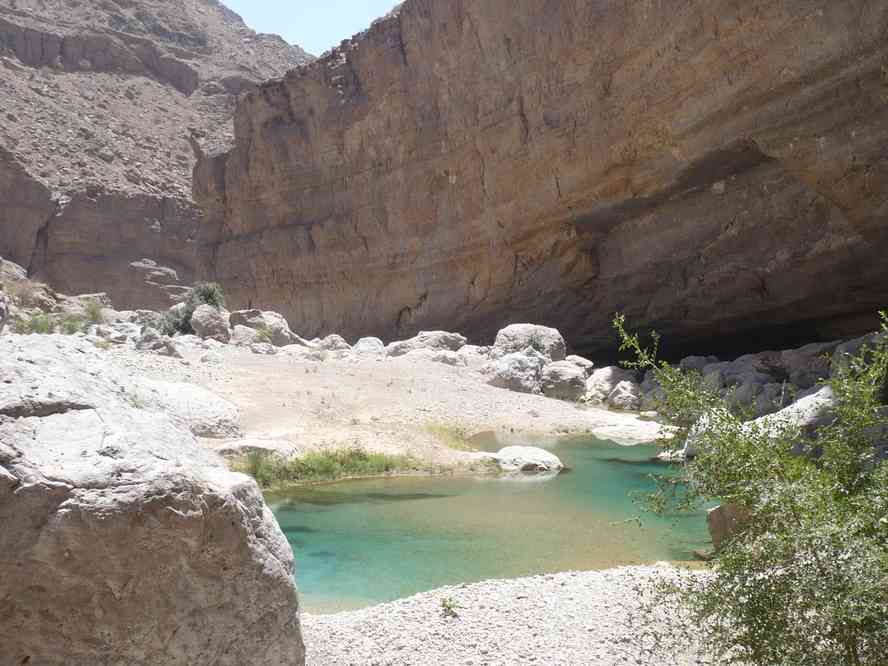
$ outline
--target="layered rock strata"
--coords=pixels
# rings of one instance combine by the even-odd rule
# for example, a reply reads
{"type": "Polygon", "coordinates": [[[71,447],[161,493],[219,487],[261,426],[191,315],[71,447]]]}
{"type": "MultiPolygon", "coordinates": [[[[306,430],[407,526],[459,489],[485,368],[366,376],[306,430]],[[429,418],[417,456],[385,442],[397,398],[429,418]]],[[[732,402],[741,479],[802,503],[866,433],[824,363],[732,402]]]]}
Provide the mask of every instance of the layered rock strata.
{"type": "Polygon", "coordinates": [[[805,323],[814,335],[833,337],[872,330],[874,310],[888,302],[888,158],[883,147],[888,136],[888,5],[872,0],[791,0],[637,3],[522,0],[408,0],[394,13],[330,54],[246,95],[236,111],[236,146],[229,154],[199,160],[194,192],[207,214],[207,271],[223,283],[239,307],[259,301],[287,316],[292,325],[309,336],[328,331],[393,338],[442,327],[488,341],[508,322],[528,320],[559,327],[583,351],[612,348],[611,316],[622,310],[634,324],[655,326],[668,337],[691,341],[805,323]]]}

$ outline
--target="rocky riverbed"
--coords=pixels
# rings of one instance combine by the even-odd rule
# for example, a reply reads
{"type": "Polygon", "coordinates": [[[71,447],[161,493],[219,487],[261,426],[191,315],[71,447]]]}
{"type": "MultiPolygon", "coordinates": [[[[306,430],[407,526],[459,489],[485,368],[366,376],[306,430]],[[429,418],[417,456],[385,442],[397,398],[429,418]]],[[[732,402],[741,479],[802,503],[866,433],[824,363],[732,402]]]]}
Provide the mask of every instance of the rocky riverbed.
{"type": "MultiPolygon", "coordinates": [[[[14,586],[0,586],[0,601],[12,600],[27,611],[79,609],[67,622],[67,637],[41,648],[41,627],[21,622],[14,657],[89,653],[94,609],[108,635],[126,631],[126,622],[147,622],[153,610],[135,611],[135,598],[145,599],[127,580],[153,563],[138,564],[135,555],[156,547],[139,516],[152,515],[178,535],[177,521],[190,525],[189,537],[166,543],[163,557],[177,568],[151,578],[175,589],[201,587],[201,600],[226,599],[233,593],[227,577],[218,575],[219,562],[234,572],[261,570],[254,585],[277,595],[284,620],[264,630],[275,646],[266,663],[300,663],[299,614],[289,570],[292,554],[252,479],[226,471],[222,457],[239,458],[256,449],[289,459],[322,449],[354,448],[403,455],[450,469],[479,472],[485,463],[474,447],[473,436],[491,431],[529,433],[544,437],[586,433],[625,444],[653,441],[661,431],[655,415],[637,411],[655,403],[659,389],[651,379],[573,355],[558,330],[529,324],[507,326],[490,347],[473,346],[459,333],[435,331],[387,344],[373,337],[350,343],[337,335],[306,341],[279,314],[257,310],[231,312],[205,304],[188,311],[180,304],[166,312],[116,311],[103,293],[69,298],[28,280],[22,268],[0,261],[6,297],[0,298],[0,372],[0,515],[19,527],[0,534],[0,573],[16,571],[14,586]],[[99,589],[110,579],[121,588],[103,601],[80,599],[72,587],[34,596],[32,582],[45,579],[45,569],[79,577],[81,589],[99,589]],[[190,333],[171,335],[169,321],[188,322],[190,333]],[[36,554],[41,533],[54,539],[54,547],[36,554]],[[96,540],[104,544],[100,566],[88,545],[96,540]],[[149,549],[122,538],[139,530],[149,549]],[[33,514],[44,523],[21,522],[33,514]]],[[[356,612],[304,618],[310,664],[635,664],[647,650],[636,626],[639,584],[675,574],[668,569],[645,567],[489,582],[444,589],[356,612]]],[[[867,338],[725,360],[690,357],[681,365],[701,371],[711,385],[770,419],[790,418],[802,425],[815,422],[830,399],[821,383],[867,338]],[[801,396],[777,416],[767,416],[801,396]]],[[[193,636],[170,622],[158,636],[138,636],[119,654],[151,654],[154,663],[176,663],[177,657],[194,653],[193,636]]],[[[238,651],[204,645],[202,654],[245,654],[258,650],[254,626],[262,623],[262,603],[254,596],[233,604],[212,623],[214,632],[247,613],[253,623],[225,636],[238,642],[238,651]]],[[[195,614],[209,621],[215,611],[189,595],[154,600],[170,618],[195,614]]],[[[677,663],[702,663],[693,645],[683,645],[677,663]]]]}
{"type": "Polygon", "coordinates": [[[675,575],[675,569],[665,565],[642,567],[630,567],[594,572],[572,572],[448,587],[361,610],[327,615],[303,615],[303,629],[307,646],[306,663],[310,666],[439,666],[443,664],[484,666],[544,665],[549,666],[615,666],[619,664],[666,663],[677,666],[709,663],[694,644],[684,643],[686,632],[681,631],[681,616],[674,608],[660,607],[651,625],[642,625],[642,606],[651,599],[638,591],[649,588],[653,583],[675,575]],[[645,629],[654,629],[666,636],[674,631],[675,641],[658,659],[650,653],[651,643],[645,637],[645,629]]]}

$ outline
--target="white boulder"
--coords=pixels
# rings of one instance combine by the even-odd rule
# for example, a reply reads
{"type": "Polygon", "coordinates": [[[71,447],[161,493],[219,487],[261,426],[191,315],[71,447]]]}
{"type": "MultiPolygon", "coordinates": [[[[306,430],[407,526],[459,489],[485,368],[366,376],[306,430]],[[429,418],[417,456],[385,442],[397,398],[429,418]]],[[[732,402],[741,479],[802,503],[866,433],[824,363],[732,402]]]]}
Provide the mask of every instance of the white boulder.
{"type": "Polygon", "coordinates": [[[352,349],[357,356],[366,357],[380,357],[385,355],[385,345],[381,339],[373,337],[366,337],[358,340],[352,349]]]}
{"type": "Polygon", "coordinates": [[[466,338],[460,334],[441,331],[432,331],[430,332],[421,332],[416,336],[408,340],[392,342],[386,347],[386,352],[389,357],[402,356],[417,350],[424,349],[447,351],[457,351],[467,343],[466,338]]]}
{"type": "Polygon", "coordinates": [[[502,449],[495,454],[495,458],[502,470],[508,472],[537,473],[556,473],[563,469],[564,465],[557,456],[548,451],[536,447],[520,446],[510,446],[502,449]]]}
{"type": "Polygon", "coordinates": [[[499,331],[496,337],[492,352],[492,356],[499,357],[513,353],[520,352],[528,347],[532,347],[545,357],[548,361],[552,362],[564,360],[566,355],[566,344],[563,337],[557,329],[533,324],[512,324],[499,331]]]}
{"type": "Polygon", "coordinates": [[[586,381],[586,400],[593,403],[606,403],[609,397],[620,382],[634,382],[636,376],[633,371],[614,366],[602,367],[604,368],[595,369],[586,381]]]}
{"type": "Polygon", "coordinates": [[[570,401],[579,401],[586,392],[586,369],[570,361],[566,360],[548,364],[542,369],[541,378],[541,392],[548,397],[570,401]]]}
{"type": "Polygon", "coordinates": [[[523,393],[539,393],[541,389],[541,374],[543,368],[549,360],[533,348],[529,347],[523,351],[507,354],[489,363],[482,368],[481,372],[488,377],[487,383],[493,386],[523,393]]]}
{"type": "Polygon", "coordinates": [[[204,339],[213,339],[223,343],[229,343],[231,335],[229,327],[229,319],[227,313],[211,305],[203,304],[196,308],[190,320],[191,326],[195,333],[200,337],[204,339]]]}

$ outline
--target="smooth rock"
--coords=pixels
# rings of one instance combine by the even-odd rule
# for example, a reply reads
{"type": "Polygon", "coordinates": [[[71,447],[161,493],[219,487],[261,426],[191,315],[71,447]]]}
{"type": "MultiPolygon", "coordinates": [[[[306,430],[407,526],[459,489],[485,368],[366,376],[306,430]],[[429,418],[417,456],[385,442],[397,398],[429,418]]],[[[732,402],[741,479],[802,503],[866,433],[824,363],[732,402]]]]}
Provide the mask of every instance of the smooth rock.
{"type": "Polygon", "coordinates": [[[488,377],[487,383],[493,386],[523,393],[539,393],[541,389],[541,372],[549,360],[533,348],[529,347],[523,351],[507,354],[485,365],[481,370],[482,374],[488,377]]]}
{"type": "Polygon", "coordinates": [[[341,351],[351,351],[352,349],[346,340],[341,336],[337,334],[331,334],[324,338],[319,345],[321,349],[332,352],[341,351]]]}
{"type": "Polygon", "coordinates": [[[222,311],[210,305],[203,304],[196,308],[191,318],[191,324],[192,328],[198,336],[204,339],[213,339],[223,343],[229,343],[231,335],[229,327],[228,316],[222,311]]]}
{"type": "Polygon", "coordinates": [[[564,466],[558,457],[548,451],[536,447],[520,446],[510,446],[502,449],[496,453],[496,459],[502,470],[509,472],[536,473],[546,473],[559,472],[564,466]]]}
{"type": "Polygon", "coordinates": [[[584,396],[586,389],[587,369],[569,360],[565,360],[548,364],[542,369],[541,380],[541,392],[548,397],[570,401],[578,401],[584,396]]]}
{"type": "Polygon", "coordinates": [[[601,368],[595,369],[586,381],[586,400],[593,403],[605,403],[618,384],[622,382],[634,382],[636,376],[635,372],[615,366],[609,366],[601,368]]]}
{"type": "Polygon", "coordinates": [[[248,327],[241,324],[235,324],[232,328],[230,343],[239,346],[243,346],[247,347],[259,341],[260,335],[260,331],[255,328],[248,327]]]}
{"type": "Polygon", "coordinates": [[[521,351],[529,347],[533,348],[551,362],[564,361],[566,354],[566,344],[561,334],[557,329],[533,324],[512,324],[498,331],[491,354],[497,357],[521,351]]]}
{"type": "Polygon", "coordinates": [[[385,345],[381,339],[373,337],[366,337],[358,340],[352,349],[355,354],[359,356],[364,356],[379,357],[385,355],[385,345]]]}
{"type": "Polygon", "coordinates": [[[234,438],[240,435],[239,412],[233,404],[200,386],[179,382],[166,382],[145,378],[138,378],[132,382],[126,397],[133,405],[150,411],[163,413],[187,428],[196,436],[210,438],[234,438]]]}
{"type": "Polygon", "coordinates": [[[630,381],[619,381],[605,400],[609,408],[625,411],[639,411],[642,403],[640,387],[637,383],[630,381]]]}
{"type": "Polygon", "coordinates": [[[596,365],[590,360],[578,355],[569,355],[564,359],[567,361],[582,368],[585,372],[587,377],[591,375],[596,365]]]}
{"type": "Polygon", "coordinates": [[[386,352],[389,357],[397,357],[422,349],[449,351],[457,351],[467,343],[466,338],[460,334],[441,331],[423,331],[416,336],[408,340],[392,342],[386,348],[386,352]]]}

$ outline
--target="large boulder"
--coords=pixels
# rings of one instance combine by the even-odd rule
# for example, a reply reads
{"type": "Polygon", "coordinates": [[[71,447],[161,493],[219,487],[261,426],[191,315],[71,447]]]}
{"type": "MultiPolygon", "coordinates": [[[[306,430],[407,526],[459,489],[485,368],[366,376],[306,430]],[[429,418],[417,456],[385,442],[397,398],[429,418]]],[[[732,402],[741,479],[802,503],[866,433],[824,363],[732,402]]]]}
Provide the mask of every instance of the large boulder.
{"type": "Polygon", "coordinates": [[[835,418],[835,411],[836,399],[832,390],[829,386],[824,386],[815,393],[805,396],[787,407],[775,413],[761,417],[750,422],[750,427],[762,430],[776,434],[790,428],[798,428],[805,437],[812,438],[820,427],[830,424],[835,418]]]}
{"type": "Polygon", "coordinates": [[[595,367],[594,362],[581,356],[575,355],[567,355],[565,360],[583,369],[587,377],[591,375],[595,367]]]}
{"type": "Polygon", "coordinates": [[[230,341],[231,333],[229,326],[229,318],[227,314],[219,309],[210,305],[204,304],[196,308],[190,320],[191,326],[195,333],[200,337],[204,339],[213,339],[226,344],[230,341]]]}
{"type": "Polygon", "coordinates": [[[337,334],[332,334],[325,337],[319,344],[320,349],[333,352],[340,351],[351,351],[351,347],[343,337],[337,334]]]}
{"type": "Polygon", "coordinates": [[[490,348],[467,344],[457,352],[463,360],[465,365],[474,370],[478,370],[490,361],[490,348]]]}
{"type": "Polygon", "coordinates": [[[813,387],[830,376],[830,358],[839,345],[838,341],[828,343],[815,343],[806,345],[800,348],[782,351],[780,355],[781,366],[789,383],[803,390],[813,387]]]}
{"type": "Polygon", "coordinates": [[[200,447],[190,432],[165,415],[136,407],[126,398],[131,378],[86,341],[60,336],[0,337],[0,375],[11,381],[0,384],[0,592],[3,663],[60,666],[64,664],[126,664],[141,666],[274,664],[280,666],[304,663],[292,551],[252,479],[227,470],[219,456],[200,447]]]}
{"type": "Polygon", "coordinates": [[[493,386],[523,393],[539,393],[541,389],[541,372],[549,360],[533,348],[529,347],[523,351],[507,354],[485,365],[480,371],[488,377],[487,383],[493,386]]]}
{"type": "Polygon", "coordinates": [[[523,446],[510,446],[502,449],[494,455],[496,460],[503,471],[529,473],[558,473],[564,466],[559,458],[550,452],[540,448],[523,446]]]}
{"type": "Polygon", "coordinates": [[[606,403],[610,408],[623,411],[638,411],[642,405],[642,399],[640,387],[637,383],[630,381],[621,381],[615,386],[606,399],[606,403]]]}
{"type": "Polygon", "coordinates": [[[230,343],[237,346],[248,347],[255,343],[259,342],[261,333],[259,329],[253,328],[240,324],[234,324],[232,328],[230,343]]]}
{"type": "Polygon", "coordinates": [[[749,518],[749,512],[734,504],[729,503],[721,505],[709,510],[707,514],[707,524],[714,550],[717,552],[721,550],[726,541],[738,531],[749,518]]]}
{"type": "Polygon", "coordinates": [[[181,353],[177,345],[173,339],[167,336],[162,335],[155,329],[149,326],[145,326],[141,331],[139,336],[135,341],[136,350],[153,352],[161,355],[176,358],[181,358],[181,353]]]}
{"type": "Polygon", "coordinates": [[[442,331],[425,331],[408,340],[392,342],[386,349],[387,355],[391,357],[402,356],[414,351],[424,349],[456,352],[465,345],[467,341],[465,337],[459,334],[442,331]]]}
{"type": "Polygon", "coordinates": [[[499,331],[496,337],[492,352],[493,355],[497,357],[521,351],[529,347],[533,348],[551,362],[564,360],[566,355],[566,344],[561,334],[557,329],[533,324],[512,324],[499,331]]]}
{"type": "Polygon", "coordinates": [[[232,403],[197,385],[178,382],[166,382],[143,378],[132,380],[125,397],[134,405],[150,411],[162,413],[189,430],[196,436],[210,438],[235,438],[241,434],[238,410],[232,403]]]}
{"type": "Polygon", "coordinates": [[[541,391],[548,397],[571,401],[579,401],[585,393],[587,376],[586,369],[572,362],[566,360],[552,363],[545,366],[542,371],[541,378],[541,391]]]}
{"type": "Polygon", "coordinates": [[[599,369],[595,369],[586,381],[586,401],[594,403],[606,403],[609,397],[620,382],[634,382],[637,374],[633,371],[621,368],[617,366],[608,366],[599,369]]]}
{"type": "Polygon", "coordinates": [[[366,357],[380,357],[385,355],[385,345],[379,338],[371,337],[366,337],[358,340],[352,349],[357,356],[366,357]]]}

